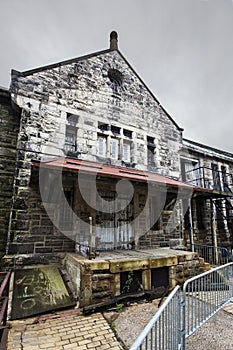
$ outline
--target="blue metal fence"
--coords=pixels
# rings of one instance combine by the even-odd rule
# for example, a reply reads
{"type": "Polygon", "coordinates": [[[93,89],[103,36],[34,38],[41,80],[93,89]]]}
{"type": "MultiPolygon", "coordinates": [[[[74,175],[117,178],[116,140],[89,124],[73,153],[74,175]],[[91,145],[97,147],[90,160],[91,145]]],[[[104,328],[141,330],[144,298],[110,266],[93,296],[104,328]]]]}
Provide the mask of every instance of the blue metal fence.
{"type": "Polygon", "coordinates": [[[228,263],[187,280],[184,284],[182,292],[179,285],[174,289],[142,332],[131,347],[130,350],[186,350],[186,339],[192,334],[228,302],[233,301],[233,263],[228,263]]]}

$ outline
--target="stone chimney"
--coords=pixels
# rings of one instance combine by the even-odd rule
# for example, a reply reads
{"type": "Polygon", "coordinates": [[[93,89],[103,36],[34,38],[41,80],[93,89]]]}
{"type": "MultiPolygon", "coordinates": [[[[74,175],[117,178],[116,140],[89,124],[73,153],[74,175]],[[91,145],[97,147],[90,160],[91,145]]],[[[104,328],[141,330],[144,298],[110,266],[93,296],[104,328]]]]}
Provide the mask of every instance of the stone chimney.
{"type": "Polygon", "coordinates": [[[116,31],[112,31],[110,35],[110,50],[118,50],[118,35],[116,31]]]}

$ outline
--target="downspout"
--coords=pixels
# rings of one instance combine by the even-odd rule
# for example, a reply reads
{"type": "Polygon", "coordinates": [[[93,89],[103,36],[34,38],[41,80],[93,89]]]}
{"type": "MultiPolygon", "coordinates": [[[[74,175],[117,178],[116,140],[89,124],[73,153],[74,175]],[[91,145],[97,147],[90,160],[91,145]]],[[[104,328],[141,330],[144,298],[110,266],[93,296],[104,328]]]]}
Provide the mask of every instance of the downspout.
{"type": "Polygon", "coordinates": [[[190,197],[188,200],[188,213],[190,228],[190,241],[191,251],[194,252],[194,236],[193,238],[194,234],[193,227],[192,212],[191,199],[190,197]]]}

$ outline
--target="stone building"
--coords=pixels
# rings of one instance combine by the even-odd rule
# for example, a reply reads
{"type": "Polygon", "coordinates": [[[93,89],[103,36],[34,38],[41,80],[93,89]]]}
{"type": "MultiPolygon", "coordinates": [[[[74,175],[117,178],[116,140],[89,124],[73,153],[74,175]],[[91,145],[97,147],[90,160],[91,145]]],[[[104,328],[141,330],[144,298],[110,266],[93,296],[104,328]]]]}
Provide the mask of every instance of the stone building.
{"type": "MultiPolygon", "coordinates": [[[[233,157],[231,153],[219,150],[187,139],[183,139],[183,147],[180,153],[181,165],[181,179],[187,183],[206,189],[208,191],[202,193],[202,196],[194,197],[192,201],[192,214],[193,236],[193,243],[204,244],[217,245],[228,248],[231,254],[233,239],[232,225],[233,221],[233,209],[232,202],[233,179],[232,175],[233,157]]],[[[190,222],[186,212],[185,223],[190,229],[190,222]]]]}
{"type": "Polygon", "coordinates": [[[205,264],[196,253],[167,250],[159,255],[157,249],[171,246],[175,243],[190,248],[194,242],[213,242],[213,222],[218,216],[212,217],[210,207],[213,202],[219,207],[221,202],[225,217],[218,226],[217,241],[227,246],[232,246],[231,206],[230,202],[233,168],[233,155],[223,152],[183,139],[182,130],[170,116],[119,51],[117,33],[113,31],[110,36],[110,48],[96,53],[23,72],[13,70],[10,91],[1,90],[1,125],[3,130],[1,144],[1,187],[2,191],[1,210],[2,252],[8,265],[44,263],[63,263],[72,278],[82,305],[86,305],[103,297],[111,297],[122,293],[130,273],[134,271],[134,292],[141,284],[145,290],[166,285],[171,287],[189,276],[205,269],[205,264]],[[222,174],[220,181],[222,187],[216,189],[215,182],[207,181],[215,172],[214,163],[218,166],[216,173],[226,174],[228,188],[222,174]],[[205,168],[209,169],[202,179],[201,170],[205,168]]]}

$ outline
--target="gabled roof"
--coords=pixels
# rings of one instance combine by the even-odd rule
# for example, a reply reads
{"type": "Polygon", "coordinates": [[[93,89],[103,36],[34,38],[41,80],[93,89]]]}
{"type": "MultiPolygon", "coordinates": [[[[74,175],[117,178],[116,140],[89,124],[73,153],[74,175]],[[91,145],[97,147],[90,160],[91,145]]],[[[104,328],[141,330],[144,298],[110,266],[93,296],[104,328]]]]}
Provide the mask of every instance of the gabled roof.
{"type": "MultiPolygon", "coordinates": [[[[79,57],[66,60],[51,64],[33,69],[22,72],[17,71],[13,69],[12,69],[11,73],[12,77],[22,76],[23,77],[37,73],[47,70],[57,68],[66,65],[89,59],[90,58],[110,53],[114,51],[117,51],[118,53],[132,71],[136,76],[149,93],[152,97],[158,104],[160,107],[171,121],[176,127],[178,130],[183,131],[184,129],[178,126],[178,125],[173,119],[170,115],[147,86],[134,69],[123,55],[119,50],[117,44],[115,47],[110,44],[110,48],[105,50],[100,51],[89,54],[79,57]]],[[[111,37],[112,33],[117,33],[113,31],[110,35],[110,39],[111,37]]],[[[111,43],[111,38],[110,41],[111,43]]]]}

